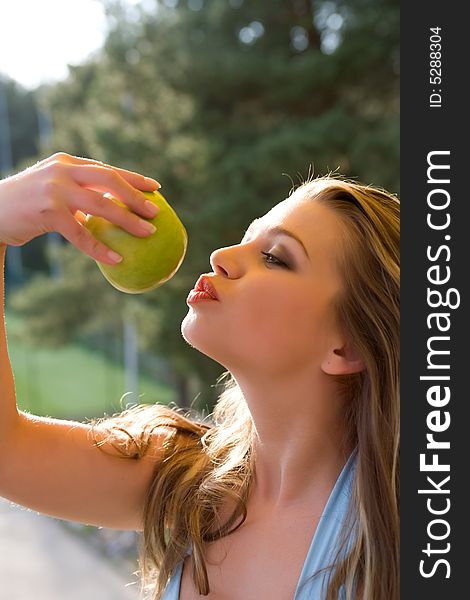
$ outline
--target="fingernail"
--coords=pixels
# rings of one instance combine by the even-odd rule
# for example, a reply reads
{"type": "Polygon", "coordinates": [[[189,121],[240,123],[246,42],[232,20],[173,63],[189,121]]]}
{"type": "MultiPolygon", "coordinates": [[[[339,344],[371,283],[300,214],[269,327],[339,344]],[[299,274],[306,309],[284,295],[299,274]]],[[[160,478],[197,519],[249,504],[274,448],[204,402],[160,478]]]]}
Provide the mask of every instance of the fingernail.
{"type": "Polygon", "coordinates": [[[150,234],[155,232],[156,231],[156,227],[151,223],[147,221],[142,220],[141,219],[139,224],[141,229],[145,232],[150,234]]]}
{"type": "Polygon", "coordinates": [[[149,184],[154,185],[159,189],[161,188],[161,184],[153,178],[145,177],[145,182],[149,184]]]}
{"type": "Polygon", "coordinates": [[[118,263],[122,261],[123,259],[123,257],[113,251],[108,251],[107,255],[113,262],[118,263]]]}
{"type": "Polygon", "coordinates": [[[153,216],[155,216],[159,211],[160,210],[158,206],[152,202],[147,200],[146,202],[145,200],[145,207],[148,213],[149,213],[153,216]]]}

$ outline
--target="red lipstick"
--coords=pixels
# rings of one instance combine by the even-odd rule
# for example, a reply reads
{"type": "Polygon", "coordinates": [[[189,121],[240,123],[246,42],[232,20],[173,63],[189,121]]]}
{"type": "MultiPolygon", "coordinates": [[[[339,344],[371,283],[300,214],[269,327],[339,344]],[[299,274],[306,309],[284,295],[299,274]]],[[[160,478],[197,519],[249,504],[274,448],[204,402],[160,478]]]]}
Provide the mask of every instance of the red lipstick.
{"type": "Polygon", "coordinates": [[[190,291],[187,298],[187,303],[190,304],[200,301],[205,300],[213,300],[218,301],[219,299],[215,288],[211,282],[209,277],[203,274],[198,280],[193,290],[190,291]]]}

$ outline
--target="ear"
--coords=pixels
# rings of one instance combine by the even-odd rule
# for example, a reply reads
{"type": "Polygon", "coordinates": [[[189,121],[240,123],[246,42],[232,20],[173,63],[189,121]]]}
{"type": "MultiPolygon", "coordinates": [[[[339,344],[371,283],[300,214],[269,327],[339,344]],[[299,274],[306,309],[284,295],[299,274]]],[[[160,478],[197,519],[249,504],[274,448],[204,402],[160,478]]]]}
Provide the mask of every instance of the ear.
{"type": "Polygon", "coordinates": [[[324,373],[331,375],[343,375],[355,373],[362,371],[365,367],[362,358],[354,347],[351,344],[347,343],[340,348],[336,348],[329,351],[321,365],[321,368],[324,373]]]}

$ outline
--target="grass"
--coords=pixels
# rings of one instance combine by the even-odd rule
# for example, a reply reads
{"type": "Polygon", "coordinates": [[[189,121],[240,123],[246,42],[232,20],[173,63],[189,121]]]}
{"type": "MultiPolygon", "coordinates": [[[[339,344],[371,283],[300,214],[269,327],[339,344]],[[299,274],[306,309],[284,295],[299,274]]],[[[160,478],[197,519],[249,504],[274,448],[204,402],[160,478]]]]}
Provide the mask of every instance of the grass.
{"type": "Polygon", "coordinates": [[[20,324],[16,317],[7,311],[6,322],[9,351],[14,374],[18,405],[20,409],[39,415],[67,419],[84,419],[118,412],[128,403],[168,403],[176,400],[175,390],[143,375],[139,379],[139,398],[135,394],[126,396],[121,406],[120,399],[126,392],[124,370],[122,366],[113,362],[99,353],[75,344],[68,345],[58,349],[32,347],[17,339],[15,332],[20,324]]]}

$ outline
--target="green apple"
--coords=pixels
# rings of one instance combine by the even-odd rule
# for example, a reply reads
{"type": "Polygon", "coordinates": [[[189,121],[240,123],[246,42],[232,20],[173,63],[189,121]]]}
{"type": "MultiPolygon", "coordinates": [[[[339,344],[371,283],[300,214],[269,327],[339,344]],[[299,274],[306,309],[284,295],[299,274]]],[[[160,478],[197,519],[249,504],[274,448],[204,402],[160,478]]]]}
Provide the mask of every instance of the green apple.
{"type": "MultiPolygon", "coordinates": [[[[97,261],[97,265],[107,280],[117,289],[123,292],[135,294],[149,291],[158,287],[166,282],[176,273],[183,261],[186,252],[188,239],[185,228],[175,212],[160,192],[145,192],[146,197],[161,209],[154,219],[146,219],[157,227],[157,231],[149,236],[142,238],[133,235],[116,225],[101,217],[87,214],[85,225],[92,235],[123,257],[122,261],[115,265],[109,265],[97,261]]],[[[128,210],[127,206],[120,201],[108,195],[110,199],[128,210]]]]}

